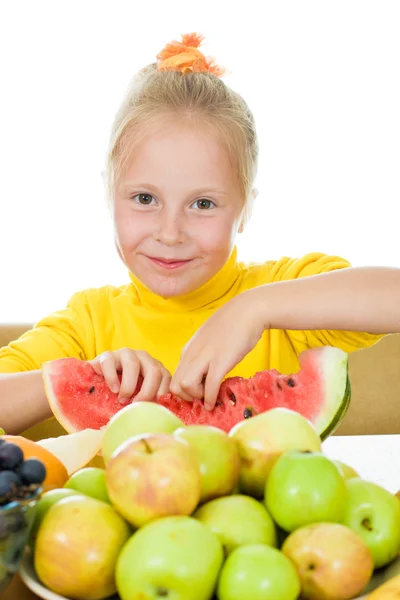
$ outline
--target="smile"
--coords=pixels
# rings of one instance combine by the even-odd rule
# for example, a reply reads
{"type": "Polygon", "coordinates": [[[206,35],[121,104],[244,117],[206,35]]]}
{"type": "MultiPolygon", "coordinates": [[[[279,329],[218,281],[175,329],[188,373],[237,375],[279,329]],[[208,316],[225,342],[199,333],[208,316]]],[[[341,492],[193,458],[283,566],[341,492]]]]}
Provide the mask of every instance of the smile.
{"type": "Polygon", "coordinates": [[[171,270],[179,269],[180,268],[191,262],[191,259],[185,260],[172,259],[168,259],[153,257],[148,256],[147,258],[154,264],[164,269],[171,270]]]}

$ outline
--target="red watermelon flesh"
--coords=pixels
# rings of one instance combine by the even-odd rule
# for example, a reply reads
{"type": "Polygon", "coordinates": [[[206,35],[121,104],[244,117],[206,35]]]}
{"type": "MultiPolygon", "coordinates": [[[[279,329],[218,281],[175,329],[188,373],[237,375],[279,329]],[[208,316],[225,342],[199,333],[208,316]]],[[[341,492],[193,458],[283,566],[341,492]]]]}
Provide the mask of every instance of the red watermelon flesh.
{"type": "MultiPolygon", "coordinates": [[[[337,348],[323,347],[305,351],[300,356],[300,369],[296,374],[284,375],[274,369],[259,372],[250,378],[232,377],[225,380],[221,385],[216,405],[212,412],[204,410],[203,400],[187,402],[169,393],[161,397],[156,401],[172,411],[186,424],[206,424],[215,426],[227,432],[238,422],[275,407],[285,407],[297,411],[311,421],[323,439],[335,429],[346,412],[350,398],[347,354],[337,348]]],[[[89,428],[97,429],[106,426],[111,417],[124,406],[117,400],[117,395],[110,391],[103,377],[95,373],[90,363],[72,358],[66,358],[44,363],[43,368],[45,387],[54,415],[68,432],[89,428]]],[[[139,390],[142,382],[139,380],[133,399],[139,390]]]]}

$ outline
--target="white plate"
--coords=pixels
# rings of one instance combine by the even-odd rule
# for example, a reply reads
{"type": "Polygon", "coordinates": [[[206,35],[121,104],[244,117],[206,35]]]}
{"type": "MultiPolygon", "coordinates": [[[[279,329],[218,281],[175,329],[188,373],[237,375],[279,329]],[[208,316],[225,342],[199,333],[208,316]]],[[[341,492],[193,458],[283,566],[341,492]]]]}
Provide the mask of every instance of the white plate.
{"type": "MultiPolygon", "coordinates": [[[[33,564],[33,556],[29,549],[26,550],[19,566],[19,574],[26,587],[38,596],[44,600],[71,600],[68,598],[58,594],[50,590],[41,583],[36,574],[33,564]]],[[[118,596],[109,597],[109,600],[119,600],[118,596]]]]}

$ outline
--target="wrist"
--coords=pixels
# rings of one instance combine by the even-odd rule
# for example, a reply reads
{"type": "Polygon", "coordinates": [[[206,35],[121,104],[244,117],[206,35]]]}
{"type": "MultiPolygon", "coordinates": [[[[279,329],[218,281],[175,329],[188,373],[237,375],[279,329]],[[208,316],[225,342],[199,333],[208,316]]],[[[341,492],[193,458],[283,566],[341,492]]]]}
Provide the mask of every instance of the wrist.
{"type": "Polygon", "coordinates": [[[264,330],[273,329],[277,320],[277,316],[275,314],[277,302],[273,300],[274,290],[270,284],[264,284],[248,291],[251,298],[249,303],[251,312],[255,315],[256,319],[262,323],[264,330]]]}

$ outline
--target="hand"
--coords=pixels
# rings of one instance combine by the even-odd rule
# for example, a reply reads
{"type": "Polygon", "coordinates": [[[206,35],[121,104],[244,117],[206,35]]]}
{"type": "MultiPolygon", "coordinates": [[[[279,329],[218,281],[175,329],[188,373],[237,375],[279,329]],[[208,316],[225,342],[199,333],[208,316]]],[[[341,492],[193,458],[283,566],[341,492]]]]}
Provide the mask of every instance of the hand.
{"type": "Polygon", "coordinates": [[[135,396],[135,400],[146,401],[153,401],[156,397],[169,392],[169,387],[171,378],[170,374],[160,362],[152,357],[146,351],[137,351],[127,348],[123,348],[116,351],[104,352],[90,362],[96,373],[103,376],[111,391],[118,394],[118,400],[123,404],[132,397],[136,389],[139,377],[143,376],[143,382],[139,393],[135,396]],[[122,372],[121,383],[117,374],[122,372]]]}
{"type": "Polygon", "coordinates": [[[262,305],[257,299],[252,289],[237,296],[215,312],[202,326],[195,334],[184,348],[180,362],[171,380],[170,391],[185,400],[191,401],[196,398],[204,398],[205,409],[211,410],[214,408],[221,382],[228,372],[241,361],[244,356],[253,348],[261,337],[265,329],[262,311],[262,305]]]}

